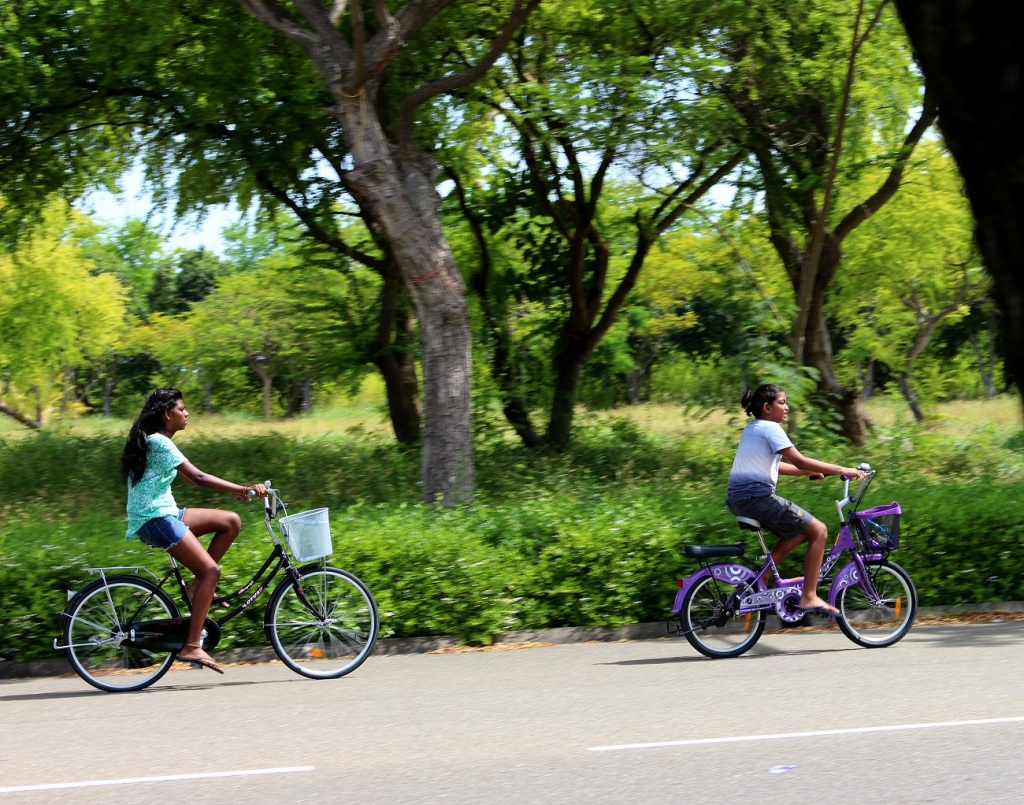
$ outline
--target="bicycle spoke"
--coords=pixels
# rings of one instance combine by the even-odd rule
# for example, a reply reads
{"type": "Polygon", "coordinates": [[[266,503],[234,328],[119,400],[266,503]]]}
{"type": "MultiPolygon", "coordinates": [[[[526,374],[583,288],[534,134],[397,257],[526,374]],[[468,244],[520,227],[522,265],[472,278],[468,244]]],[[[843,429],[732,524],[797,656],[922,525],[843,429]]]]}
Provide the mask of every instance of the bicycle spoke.
{"type": "Polygon", "coordinates": [[[132,576],[111,576],[87,586],[69,604],[64,614],[65,623],[63,633],[66,653],[73,669],[90,684],[102,690],[113,691],[137,690],[153,683],[167,671],[174,657],[172,652],[156,652],[126,643],[122,628],[128,621],[124,613],[132,612],[134,617],[149,620],[178,617],[177,609],[164,592],[146,580],[132,576]]]}
{"type": "Polygon", "coordinates": [[[282,583],[275,592],[268,607],[268,621],[273,646],[282,660],[298,673],[316,678],[336,677],[348,673],[362,663],[373,648],[379,627],[376,605],[365,585],[346,571],[327,567],[307,572],[300,580],[302,596],[291,582],[282,583]]]}
{"type": "Polygon", "coordinates": [[[731,602],[735,592],[734,588],[725,593],[714,578],[706,577],[694,583],[684,599],[680,619],[681,631],[694,648],[709,657],[732,657],[742,654],[755,644],[765,628],[764,611],[739,614],[732,608],[736,605],[731,602]]]}
{"type": "Polygon", "coordinates": [[[867,564],[869,572],[868,584],[862,582],[845,588],[837,600],[840,610],[840,617],[836,620],[844,634],[855,643],[867,647],[882,647],[891,645],[903,637],[910,629],[916,616],[917,606],[916,591],[909,577],[900,566],[885,561],[874,561],[867,564]],[[864,589],[870,585],[874,592],[864,589]]]}

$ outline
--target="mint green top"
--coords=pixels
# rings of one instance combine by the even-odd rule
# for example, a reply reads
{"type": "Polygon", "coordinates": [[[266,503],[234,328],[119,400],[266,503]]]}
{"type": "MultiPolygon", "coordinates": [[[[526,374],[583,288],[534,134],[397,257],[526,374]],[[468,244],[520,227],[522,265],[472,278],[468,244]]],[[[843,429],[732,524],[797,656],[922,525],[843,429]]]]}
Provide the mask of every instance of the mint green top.
{"type": "Polygon", "coordinates": [[[125,539],[136,539],[138,530],[150,519],[167,515],[177,516],[179,509],[171,491],[171,484],[176,476],[177,467],[187,460],[170,438],[160,434],[155,433],[147,436],[148,445],[145,471],[138,483],[133,486],[129,478],[128,485],[128,500],[127,504],[128,524],[125,539]]]}

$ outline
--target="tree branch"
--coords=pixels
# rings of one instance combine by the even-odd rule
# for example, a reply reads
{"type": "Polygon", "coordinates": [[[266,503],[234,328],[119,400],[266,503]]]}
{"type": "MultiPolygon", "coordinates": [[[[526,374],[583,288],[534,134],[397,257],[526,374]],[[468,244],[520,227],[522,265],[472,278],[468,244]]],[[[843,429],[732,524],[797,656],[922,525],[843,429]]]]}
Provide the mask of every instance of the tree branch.
{"type": "Polygon", "coordinates": [[[922,113],[905,139],[898,156],[888,176],[875,193],[848,213],[837,226],[834,231],[835,236],[840,242],[868,218],[874,214],[891,199],[898,189],[911,155],[926,132],[937,119],[937,106],[933,94],[926,90],[923,102],[922,113]]]}
{"type": "Polygon", "coordinates": [[[282,188],[271,181],[265,172],[257,172],[256,181],[261,188],[293,213],[303,224],[312,239],[382,275],[384,271],[383,261],[351,246],[347,242],[326,230],[307,207],[297,202],[282,188]]]}
{"type": "Polygon", "coordinates": [[[340,22],[344,15],[345,9],[347,4],[347,0],[336,0],[329,13],[329,19],[333,26],[337,26],[340,22]]]}
{"type": "Polygon", "coordinates": [[[242,5],[248,9],[260,22],[307,49],[315,47],[317,43],[317,37],[311,32],[299,24],[282,5],[274,0],[270,0],[269,4],[259,0],[241,0],[242,5]]]}
{"type": "Polygon", "coordinates": [[[20,423],[26,426],[37,430],[42,428],[42,424],[25,416],[3,403],[0,403],[0,413],[8,416],[14,419],[20,423]]]}
{"type": "MultiPolygon", "coordinates": [[[[396,122],[396,140],[400,149],[404,150],[413,148],[412,125],[413,115],[419,106],[438,95],[451,92],[474,82],[487,72],[506,49],[516,31],[539,5],[542,0],[515,0],[515,4],[504,27],[493,42],[488,52],[474,65],[462,72],[430,82],[412,93],[403,100],[398,110],[396,122]]],[[[407,35],[402,25],[402,37],[404,42],[407,35]]],[[[442,0],[437,0],[439,6],[442,0]]]]}

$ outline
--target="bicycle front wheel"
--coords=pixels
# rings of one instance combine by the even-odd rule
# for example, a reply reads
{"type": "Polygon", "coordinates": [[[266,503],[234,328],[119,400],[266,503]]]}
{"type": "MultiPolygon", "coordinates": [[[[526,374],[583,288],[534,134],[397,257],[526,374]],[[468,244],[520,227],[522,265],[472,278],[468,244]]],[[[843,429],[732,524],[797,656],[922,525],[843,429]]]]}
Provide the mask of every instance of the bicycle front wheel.
{"type": "Polygon", "coordinates": [[[361,665],[373,649],[379,632],[379,617],[376,602],[366,585],[352,573],[332,566],[306,568],[300,571],[301,594],[290,578],[280,582],[267,605],[266,628],[272,647],[284,663],[295,672],[307,677],[316,679],[342,677],[361,665]]]}
{"type": "Polygon", "coordinates": [[[706,656],[714,658],[726,658],[739,656],[753,647],[765,629],[766,619],[764,610],[741,614],[728,607],[728,600],[736,588],[708,576],[694,583],[684,597],[680,615],[681,629],[689,643],[698,651],[706,656]]]}
{"type": "Polygon", "coordinates": [[[153,684],[167,672],[176,655],[175,651],[132,645],[133,625],[148,621],[178,618],[180,613],[174,603],[162,589],[145,579],[128,575],[116,575],[94,581],[82,589],[71,601],[62,613],[63,628],[62,633],[67,658],[75,672],[87,682],[100,690],[114,692],[139,690],[153,684]]]}
{"type": "Polygon", "coordinates": [[[875,595],[870,595],[862,582],[843,588],[837,601],[840,612],[836,619],[841,630],[853,642],[866,648],[885,647],[894,644],[907,634],[916,618],[918,603],[916,590],[910,577],[902,567],[884,560],[866,561],[868,579],[875,595]]]}

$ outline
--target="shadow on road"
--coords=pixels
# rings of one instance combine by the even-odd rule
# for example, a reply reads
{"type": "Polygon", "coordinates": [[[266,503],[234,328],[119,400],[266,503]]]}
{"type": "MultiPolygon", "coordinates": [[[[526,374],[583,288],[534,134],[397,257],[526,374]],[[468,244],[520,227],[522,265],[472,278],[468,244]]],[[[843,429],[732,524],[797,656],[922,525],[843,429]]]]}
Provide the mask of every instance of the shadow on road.
{"type": "MultiPolygon", "coordinates": [[[[126,691],[113,693],[87,687],[82,690],[25,694],[0,695],[0,702],[57,700],[96,696],[154,695],[160,693],[164,694],[176,692],[235,686],[246,686],[270,684],[281,684],[283,680],[245,681],[222,681],[212,680],[208,683],[162,685],[158,682],[151,687],[138,691],[126,691]]],[[[294,680],[285,680],[299,682],[303,680],[298,678],[294,680]]]]}
{"type": "Polygon", "coordinates": [[[674,657],[659,657],[601,663],[607,665],[633,666],[701,662],[744,661],[761,660],[784,656],[807,656],[852,651],[863,651],[863,649],[852,645],[848,647],[798,650],[788,650],[759,643],[753,649],[738,657],[718,660],[697,654],[674,657]]]}
{"type": "Polygon", "coordinates": [[[945,625],[927,625],[915,626],[906,638],[917,643],[933,643],[937,646],[971,648],[969,647],[1018,644],[1024,641],[1024,622],[1020,621],[1002,623],[971,624],[975,628],[964,628],[964,625],[955,624],[945,625]]]}

